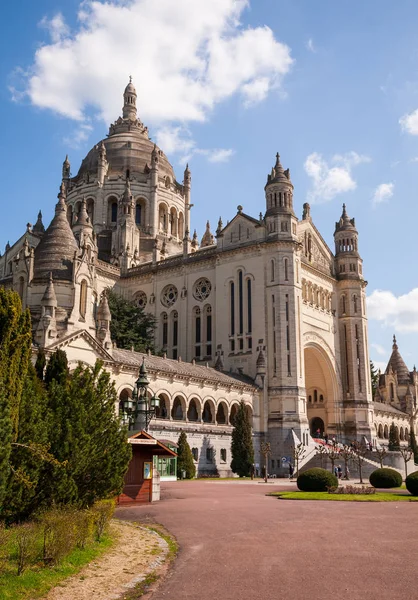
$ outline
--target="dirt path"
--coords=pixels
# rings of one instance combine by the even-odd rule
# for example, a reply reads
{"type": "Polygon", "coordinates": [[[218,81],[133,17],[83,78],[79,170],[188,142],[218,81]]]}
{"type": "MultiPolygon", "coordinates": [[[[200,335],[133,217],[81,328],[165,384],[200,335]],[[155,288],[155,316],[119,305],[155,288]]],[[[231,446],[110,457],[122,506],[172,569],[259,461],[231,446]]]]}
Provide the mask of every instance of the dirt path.
{"type": "Polygon", "coordinates": [[[76,575],[69,578],[53,589],[45,596],[45,600],[109,600],[115,600],[126,594],[129,589],[133,588],[150,573],[161,569],[168,553],[168,545],[158,534],[145,528],[115,520],[112,525],[117,534],[118,539],[113,548],[104,555],[91,563],[76,575]]]}

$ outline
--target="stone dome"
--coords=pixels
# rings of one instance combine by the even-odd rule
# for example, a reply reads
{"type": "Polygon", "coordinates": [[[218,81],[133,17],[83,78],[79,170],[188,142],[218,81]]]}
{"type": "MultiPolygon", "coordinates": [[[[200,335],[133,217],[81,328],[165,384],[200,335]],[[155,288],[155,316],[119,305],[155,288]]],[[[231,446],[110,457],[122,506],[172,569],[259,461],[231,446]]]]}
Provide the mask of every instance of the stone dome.
{"type": "MultiPolygon", "coordinates": [[[[92,148],[82,162],[75,180],[91,175],[93,180],[97,175],[99,159],[99,155],[103,153],[104,145],[106,161],[109,165],[107,175],[110,178],[121,175],[125,179],[127,175],[131,178],[136,175],[143,174],[151,167],[151,156],[155,143],[149,139],[148,130],[138,118],[136,106],[130,102],[132,96],[136,96],[136,89],[130,80],[124,92],[123,117],[119,117],[110,127],[108,137],[102,140],[92,148]]],[[[160,176],[169,177],[172,182],[176,179],[173,168],[165,155],[161,150],[157,149],[158,153],[159,172],[160,176]]]]}
{"type": "Polygon", "coordinates": [[[77,244],[66,215],[66,204],[62,193],[60,193],[60,199],[55,208],[55,215],[35,250],[34,257],[34,279],[49,280],[52,273],[53,281],[60,280],[72,281],[74,253],[78,250],[77,244]]]}

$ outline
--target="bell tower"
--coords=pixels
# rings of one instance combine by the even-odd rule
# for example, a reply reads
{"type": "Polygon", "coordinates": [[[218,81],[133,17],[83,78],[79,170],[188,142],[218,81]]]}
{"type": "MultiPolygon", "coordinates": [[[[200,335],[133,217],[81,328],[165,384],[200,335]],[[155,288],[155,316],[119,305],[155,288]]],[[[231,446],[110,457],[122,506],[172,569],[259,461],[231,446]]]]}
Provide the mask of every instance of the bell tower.
{"type": "Polygon", "coordinates": [[[293,185],[290,178],[290,173],[289,169],[284,170],[280,161],[280,156],[277,152],[275,165],[268,176],[265,188],[266,208],[265,219],[268,237],[275,237],[279,239],[296,239],[296,227],[297,219],[293,210],[293,185]]]}
{"type": "Polygon", "coordinates": [[[347,440],[353,439],[362,440],[365,435],[370,442],[372,432],[372,422],[373,416],[368,345],[368,335],[367,320],[365,310],[365,290],[367,283],[363,277],[362,260],[358,251],[358,232],[355,226],[354,218],[350,219],[347,212],[344,204],[340,220],[336,224],[334,236],[335,244],[335,261],[338,293],[337,298],[338,302],[337,311],[338,316],[343,388],[343,405],[345,429],[345,435],[347,440]]]}
{"type": "Polygon", "coordinates": [[[132,82],[132,77],[130,77],[130,80],[124,91],[123,119],[127,119],[133,121],[137,120],[137,109],[136,105],[137,95],[136,90],[132,82]]]}

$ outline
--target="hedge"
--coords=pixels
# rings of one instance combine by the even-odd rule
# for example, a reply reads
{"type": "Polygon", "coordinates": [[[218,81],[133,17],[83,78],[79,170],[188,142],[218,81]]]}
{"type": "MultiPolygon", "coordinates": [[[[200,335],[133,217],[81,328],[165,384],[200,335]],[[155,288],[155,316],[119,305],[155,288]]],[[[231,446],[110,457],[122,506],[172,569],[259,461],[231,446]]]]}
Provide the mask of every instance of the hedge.
{"type": "Polygon", "coordinates": [[[405,482],[407,490],[414,496],[418,496],[418,471],[416,471],[407,476],[405,482]]]}

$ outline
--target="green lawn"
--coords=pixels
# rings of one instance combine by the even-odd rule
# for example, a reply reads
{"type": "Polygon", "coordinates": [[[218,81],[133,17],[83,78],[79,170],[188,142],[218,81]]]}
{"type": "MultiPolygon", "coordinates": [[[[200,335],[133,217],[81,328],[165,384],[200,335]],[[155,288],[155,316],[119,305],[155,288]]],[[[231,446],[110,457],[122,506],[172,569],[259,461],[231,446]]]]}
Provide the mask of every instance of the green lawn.
{"type": "Polygon", "coordinates": [[[67,556],[59,566],[53,567],[45,568],[40,564],[29,568],[19,576],[16,575],[16,567],[13,560],[7,560],[0,564],[0,596],[1,600],[30,600],[42,597],[53,587],[60,584],[66,578],[79,572],[83,567],[94,559],[103,554],[107,549],[111,547],[116,539],[112,533],[104,536],[100,542],[94,542],[84,549],[75,549],[67,556]]]}
{"type": "Polygon", "coordinates": [[[396,492],[377,492],[374,494],[367,495],[347,494],[330,494],[327,492],[309,492],[291,491],[289,492],[277,492],[269,494],[269,495],[278,497],[279,499],[298,500],[312,500],[335,501],[373,502],[418,502],[418,497],[403,494],[396,492]]]}

